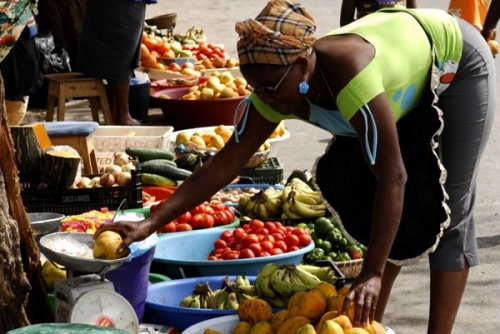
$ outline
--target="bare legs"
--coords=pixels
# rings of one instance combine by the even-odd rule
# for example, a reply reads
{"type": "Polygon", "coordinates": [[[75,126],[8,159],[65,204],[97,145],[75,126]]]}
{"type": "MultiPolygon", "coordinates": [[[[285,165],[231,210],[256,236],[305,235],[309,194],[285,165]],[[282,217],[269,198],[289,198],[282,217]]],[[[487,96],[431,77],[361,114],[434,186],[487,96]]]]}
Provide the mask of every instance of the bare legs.
{"type": "Polygon", "coordinates": [[[113,119],[114,125],[138,125],[141,123],[139,121],[132,118],[129,111],[129,105],[128,101],[129,93],[129,83],[108,82],[108,89],[107,91],[110,108],[113,119]]]}
{"type": "MultiPolygon", "coordinates": [[[[427,334],[448,334],[452,333],[453,326],[459,309],[467,281],[469,268],[465,260],[464,269],[457,271],[431,271],[430,278],[431,289],[430,292],[430,304],[428,328],[427,334]]],[[[386,306],[394,283],[400,271],[401,267],[387,262],[382,281],[382,288],[379,297],[375,317],[375,321],[382,322],[386,306]]]]}

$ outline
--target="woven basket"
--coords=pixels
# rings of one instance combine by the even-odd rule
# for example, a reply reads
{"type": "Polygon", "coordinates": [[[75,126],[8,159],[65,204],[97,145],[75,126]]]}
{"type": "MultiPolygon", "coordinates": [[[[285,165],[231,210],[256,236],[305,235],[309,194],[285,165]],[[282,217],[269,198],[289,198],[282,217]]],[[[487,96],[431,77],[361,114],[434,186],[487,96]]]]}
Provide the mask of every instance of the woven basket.
{"type": "Polygon", "coordinates": [[[269,156],[270,150],[265,150],[267,151],[256,152],[247,162],[244,166],[243,169],[255,168],[256,167],[260,166],[263,162],[267,160],[268,156],[269,156]]]}
{"type": "Polygon", "coordinates": [[[346,279],[355,279],[360,273],[362,268],[363,260],[364,259],[359,259],[355,260],[338,262],[335,262],[335,263],[339,269],[344,275],[346,279]]]}

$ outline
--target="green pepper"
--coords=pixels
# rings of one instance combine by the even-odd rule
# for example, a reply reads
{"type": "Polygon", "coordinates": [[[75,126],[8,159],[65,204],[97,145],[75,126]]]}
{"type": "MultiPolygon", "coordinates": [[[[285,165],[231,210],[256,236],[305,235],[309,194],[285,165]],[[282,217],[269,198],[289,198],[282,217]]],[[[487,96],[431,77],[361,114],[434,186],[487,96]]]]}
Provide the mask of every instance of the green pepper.
{"type": "Polygon", "coordinates": [[[330,220],[332,224],[335,228],[340,229],[340,224],[337,220],[336,218],[332,217],[331,216],[330,220]]]}
{"type": "Polygon", "coordinates": [[[350,247],[349,245],[348,251],[351,259],[355,260],[357,259],[361,259],[363,256],[363,252],[359,246],[357,245],[351,245],[350,247]]]}
{"type": "Polygon", "coordinates": [[[349,247],[349,242],[344,236],[343,238],[339,240],[336,244],[336,245],[340,251],[347,251],[349,247]]]}
{"type": "Polygon", "coordinates": [[[335,244],[336,244],[343,238],[343,234],[342,233],[339,229],[335,228],[330,231],[327,237],[327,239],[330,243],[335,244]]]}
{"type": "Polygon", "coordinates": [[[315,222],[315,230],[318,236],[322,237],[326,237],[331,230],[333,230],[334,226],[333,225],[328,218],[324,217],[319,217],[315,222]]]}
{"type": "Polygon", "coordinates": [[[309,223],[307,224],[306,224],[309,230],[311,231],[315,230],[315,224],[313,223],[309,223]]]}
{"type": "Polygon", "coordinates": [[[297,228],[301,228],[304,229],[309,230],[309,227],[306,225],[308,224],[302,223],[296,225],[297,228]]]}
{"type": "Polygon", "coordinates": [[[314,242],[316,245],[318,241],[318,238],[315,231],[313,230],[311,230],[310,233],[311,238],[314,242]]]}
{"type": "Polygon", "coordinates": [[[340,260],[338,261],[350,261],[352,260],[348,252],[340,252],[339,255],[340,260]]]}
{"type": "Polygon", "coordinates": [[[304,262],[311,264],[324,259],[325,255],[325,253],[323,249],[319,248],[314,248],[312,251],[307,254],[304,258],[304,262]]]}
{"type": "Polygon", "coordinates": [[[338,257],[338,253],[333,251],[329,252],[327,255],[327,257],[329,257],[333,260],[331,261],[336,261],[337,257],[338,257]]]}
{"type": "Polygon", "coordinates": [[[315,246],[324,250],[325,254],[329,253],[332,249],[332,245],[329,241],[325,240],[324,240],[315,246]]]}

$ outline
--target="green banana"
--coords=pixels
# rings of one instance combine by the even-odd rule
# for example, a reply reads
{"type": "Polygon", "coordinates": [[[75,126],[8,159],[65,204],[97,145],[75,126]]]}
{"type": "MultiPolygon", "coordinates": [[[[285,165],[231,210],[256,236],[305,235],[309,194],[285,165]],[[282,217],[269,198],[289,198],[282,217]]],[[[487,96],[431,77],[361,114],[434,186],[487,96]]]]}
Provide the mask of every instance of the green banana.
{"type": "Polygon", "coordinates": [[[289,204],[292,211],[304,218],[309,218],[324,217],[326,213],[326,204],[309,205],[298,201],[296,201],[293,197],[289,199],[289,204]]]}
{"type": "Polygon", "coordinates": [[[260,298],[255,295],[249,295],[245,293],[240,290],[241,291],[237,291],[236,293],[238,300],[239,303],[241,303],[246,300],[249,299],[255,299],[260,298]]]}
{"type": "Polygon", "coordinates": [[[292,219],[299,219],[306,218],[293,211],[292,210],[289,202],[284,202],[282,208],[283,206],[283,212],[286,216],[287,218],[292,219]]]}
{"type": "Polygon", "coordinates": [[[226,301],[229,294],[225,289],[223,289],[217,294],[216,301],[216,309],[225,309],[226,307],[226,301]]]}
{"type": "Polygon", "coordinates": [[[250,296],[256,296],[256,290],[255,286],[249,285],[238,286],[239,291],[250,296]]]}
{"type": "Polygon", "coordinates": [[[312,265],[301,264],[297,266],[297,267],[312,274],[322,281],[326,281],[330,283],[333,278],[334,283],[336,278],[334,270],[327,266],[321,267],[316,266],[312,265]]]}
{"type": "Polygon", "coordinates": [[[275,298],[276,294],[270,285],[270,277],[273,272],[278,269],[282,268],[282,266],[274,263],[269,263],[262,268],[257,276],[254,284],[257,296],[264,298],[275,298]]]}
{"type": "Polygon", "coordinates": [[[186,297],[180,302],[180,307],[190,307],[193,297],[193,295],[190,295],[186,297]]]}
{"type": "Polygon", "coordinates": [[[235,292],[232,292],[228,294],[226,299],[225,306],[226,309],[232,309],[237,310],[239,306],[238,300],[237,296],[235,292]]]}
{"type": "Polygon", "coordinates": [[[285,308],[287,307],[288,299],[286,300],[281,297],[276,297],[272,298],[265,298],[266,301],[271,305],[278,308],[285,308]]]}
{"type": "Polygon", "coordinates": [[[248,203],[250,202],[251,198],[250,196],[241,196],[238,201],[238,210],[245,212],[245,208],[248,203]]]}
{"type": "Polygon", "coordinates": [[[243,277],[244,276],[238,275],[237,274],[235,281],[237,286],[240,287],[245,285],[246,283],[243,277]]]}
{"type": "MultiPolygon", "coordinates": [[[[207,301],[207,308],[210,309],[217,309],[217,294],[214,294],[212,295],[210,295],[207,301]]],[[[218,293],[220,291],[216,292],[218,293]]]]}
{"type": "Polygon", "coordinates": [[[201,307],[200,300],[200,296],[198,295],[197,295],[193,296],[193,297],[189,307],[191,308],[195,308],[199,309],[201,307]]]}
{"type": "Polygon", "coordinates": [[[282,191],[282,202],[285,203],[287,202],[291,191],[292,191],[292,189],[291,185],[287,185],[282,191]]]}
{"type": "Polygon", "coordinates": [[[300,268],[301,267],[296,267],[294,273],[300,280],[304,285],[310,287],[308,288],[312,289],[318,285],[321,281],[318,277],[300,268]]]}
{"type": "Polygon", "coordinates": [[[267,220],[272,219],[272,218],[266,207],[264,203],[262,203],[258,205],[258,214],[259,218],[267,220]]]}
{"type": "Polygon", "coordinates": [[[253,285],[249,282],[251,281],[249,280],[247,275],[245,275],[247,274],[243,275],[243,279],[245,283],[244,285],[246,286],[250,286],[253,285]]]}
{"type": "Polygon", "coordinates": [[[271,275],[270,279],[270,283],[273,289],[276,293],[278,295],[282,297],[289,297],[294,293],[291,289],[290,279],[289,274],[289,270],[285,268],[274,271],[271,275]],[[289,282],[285,282],[285,277],[287,277],[289,282]]]}

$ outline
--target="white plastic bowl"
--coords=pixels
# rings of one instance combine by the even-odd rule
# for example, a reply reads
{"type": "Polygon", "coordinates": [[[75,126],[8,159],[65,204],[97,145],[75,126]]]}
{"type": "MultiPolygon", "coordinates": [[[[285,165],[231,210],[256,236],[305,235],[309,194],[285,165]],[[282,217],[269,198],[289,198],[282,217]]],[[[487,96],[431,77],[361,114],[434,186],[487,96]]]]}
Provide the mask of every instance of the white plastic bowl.
{"type": "MultiPolygon", "coordinates": [[[[171,134],[170,139],[169,149],[174,152],[175,144],[175,140],[178,134],[182,131],[186,132],[188,136],[191,136],[194,132],[198,132],[202,133],[215,130],[215,126],[211,126],[209,127],[205,127],[193,128],[182,130],[176,131],[171,134]]],[[[273,138],[269,138],[268,140],[271,145],[269,157],[276,157],[278,150],[280,146],[285,140],[290,138],[290,132],[286,129],[284,135],[279,137],[273,138]]],[[[232,130],[234,129],[234,126],[228,126],[227,127],[232,130]]]]}

